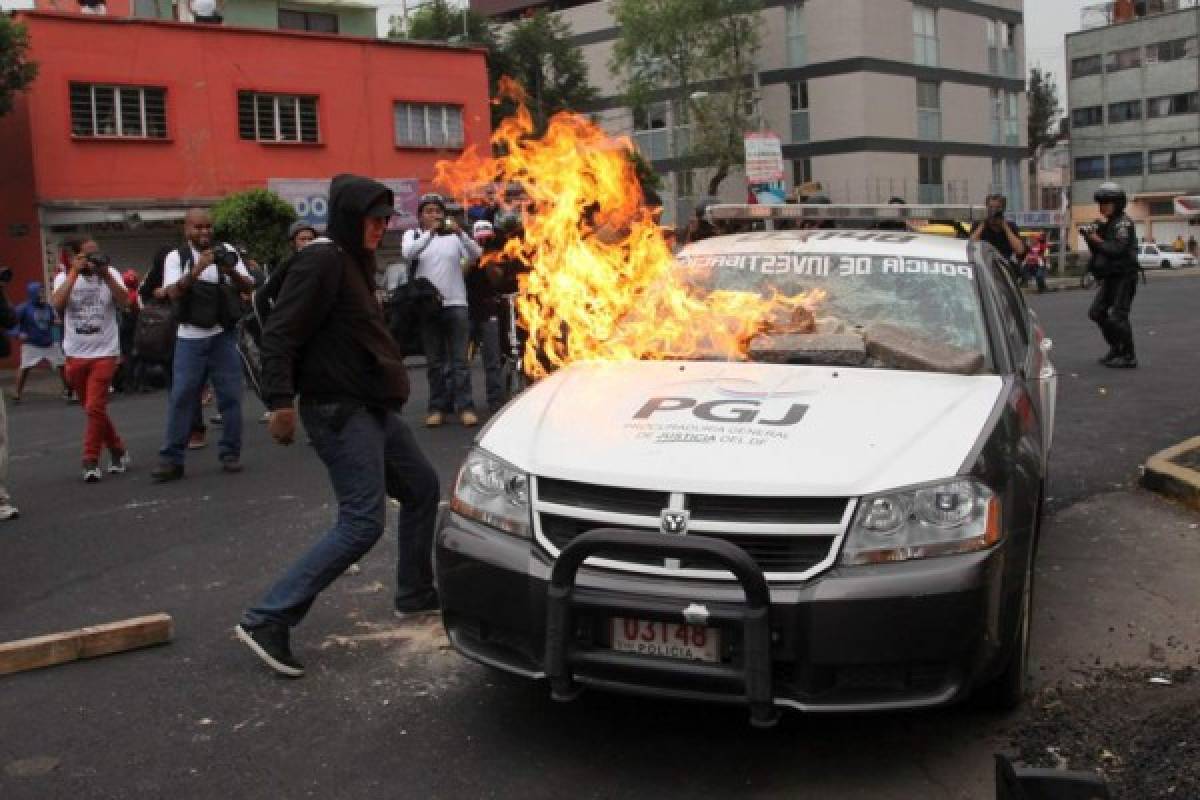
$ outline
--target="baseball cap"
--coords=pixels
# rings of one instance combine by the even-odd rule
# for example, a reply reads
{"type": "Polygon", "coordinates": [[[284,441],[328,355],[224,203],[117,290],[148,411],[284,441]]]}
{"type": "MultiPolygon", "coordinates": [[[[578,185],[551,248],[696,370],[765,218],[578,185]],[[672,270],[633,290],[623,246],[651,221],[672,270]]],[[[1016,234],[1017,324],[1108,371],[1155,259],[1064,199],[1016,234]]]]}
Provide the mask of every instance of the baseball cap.
{"type": "Polygon", "coordinates": [[[484,237],[489,237],[495,235],[495,230],[493,224],[486,220],[479,220],[474,223],[472,231],[475,238],[484,237]]]}
{"type": "Polygon", "coordinates": [[[428,205],[433,204],[437,205],[445,212],[446,206],[444,199],[440,194],[434,193],[428,193],[419,197],[418,204],[418,214],[428,205]]]}
{"type": "Polygon", "coordinates": [[[289,240],[294,239],[297,234],[304,230],[308,230],[315,235],[319,234],[315,226],[302,220],[298,220],[290,225],[288,229],[287,237],[289,240]]]}
{"type": "Polygon", "coordinates": [[[366,217],[392,217],[395,213],[395,209],[389,198],[382,198],[366,211],[366,217]]]}

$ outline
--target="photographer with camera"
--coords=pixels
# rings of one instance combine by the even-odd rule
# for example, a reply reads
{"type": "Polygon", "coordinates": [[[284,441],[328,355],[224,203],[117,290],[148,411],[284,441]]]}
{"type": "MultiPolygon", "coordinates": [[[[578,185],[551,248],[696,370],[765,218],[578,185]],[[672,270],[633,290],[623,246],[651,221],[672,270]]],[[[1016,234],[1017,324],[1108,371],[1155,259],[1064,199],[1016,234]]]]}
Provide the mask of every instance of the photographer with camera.
{"type": "Polygon", "coordinates": [[[985,199],[987,214],[986,220],[976,223],[970,235],[970,241],[983,241],[989,243],[1004,257],[1010,268],[1010,274],[1015,282],[1020,282],[1020,266],[1024,260],[1027,248],[1016,227],[1005,218],[1007,201],[1003,194],[991,193],[985,199]]]}
{"type": "Polygon", "coordinates": [[[422,341],[426,359],[429,396],[428,414],[425,421],[426,427],[437,427],[443,423],[446,414],[457,412],[461,423],[468,428],[479,423],[474,409],[467,354],[470,329],[467,292],[463,274],[481,257],[482,248],[463,231],[456,220],[447,217],[445,202],[439,194],[425,194],[418,201],[418,228],[404,232],[402,254],[407,261],[416,262],[413,279],[426,278],[441,294],[440,308],[431,309],[421,320],[422,341]]]}
{"type": "Polygon", "coordinates": [[[1084,238],[1091,253],[1088,269],[1097,277],[1097,292],[1087,314],[1099,327],[1109,347],[1108,353],[1098,360],[1103,366],[1115,368],[1137,368],[1132,329],[1129,317],[1139,274],[1135,223],[1124,213],[1127,201],[1125,191],[1115,182],[1105,182],[1093,194],[1103,219],[1092,225],[1080,226],[1079,232],[1084,238]]]}
{"type": "Polygon", "coordinates": [[[118,365],[120,350],[117,312],[129,305],[129,294],[118,271],[113,268],[93,239],[66,241],[70,259],[68,270],[56,277],[51,303],[64,320],[63,349],[66,357],[65,374],[88,418],[83,445],[83,479],[91,484],[101,479],[99,460],[101,450],[107,448],[111,458],[109,472],[117,475],[129,469],[130,457],[107,412],[109,389],[118,365]]]}
{"type": "Polygon", "coordinates": [[[173,362],[173,373],[165,441],[159,452],[160,462],[151,475],[156,482],[178,480],[184,476],[184,462],[194,416],[207,377],[213,384],[223,425],[217,453],[224,472],[241,472],[242,418],[242,368],[236,344],[236,326],[242,314],[241,293],[253,291],[254,283],[237,250],[225,243],[214,242],[212,218],[206,209],[194,208],[188,211],[183,224],[187,244],[168,255],[164,263],[163,288],[175,306],[179,322],[173,362]]]}

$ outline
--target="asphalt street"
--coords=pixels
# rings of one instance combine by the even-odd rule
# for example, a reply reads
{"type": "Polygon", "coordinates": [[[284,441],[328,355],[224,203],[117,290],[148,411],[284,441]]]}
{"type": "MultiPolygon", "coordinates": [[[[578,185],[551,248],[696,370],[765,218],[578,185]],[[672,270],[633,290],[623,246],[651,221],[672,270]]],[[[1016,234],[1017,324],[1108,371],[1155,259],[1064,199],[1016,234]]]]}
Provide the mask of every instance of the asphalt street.
{"type": "MultiPolygon", "coordinates": [[[[132,473],[85,486],[77,471],[83,414],[46,391],[9,410],[12,491],[23,516],[0,525],[0,642],[164,610],[175,618],[176,639],[165,646],[0,678],[0,798],[234,797],[595,798],[648,797],[991,798],[991,754],[1004,746],[1008,720],[963,708],[907,716],[787,717],[774,731],[754,731],[741,710],[590,694],[567,706],[551,702],[547,688],[494,673],[455,655],[434,620],[401,624],[390,614],[395,543],[392,535],[326,593],[294,636],[294,646],[309,672],[300,682],[273,678],[231,635],[240,610],[330,523],[332,500],[322,465],[303,442],[284,450],[269,441],[256,401],[247,394],[243,475],[221,474],[214,446],[189,454],[186,480],[161,486],[148,480],[165,421],[162,393],[114,398],[112,414],[136,461],[132,473]]],[[[1198,365],[1200,270],[1154,276],[1138,293],[1133,314],[1142,368],[1110,371],[1094,363],[1105,348],[1086,314],[1091,292],[1066,291],[1029,298],[1055,343],[1053,357],[1060,371],[1057,427],[1034,632],[1035,685],[1044,685],[1095,665],[1122,662],[1196,663],[1196,652],[1167,644],[1168,636],[1200,641],[1193,574],[1200,555],[1196,516],[1135,487],[1139,465],[1148,455],[1200,431],[1200,372],[1198,365]]],[[[455,424],[435,431],[419,428],[424,402],[424,374],[413,369],[414,397],[405,415],[448,487],[473,434],[455,424]]]]}

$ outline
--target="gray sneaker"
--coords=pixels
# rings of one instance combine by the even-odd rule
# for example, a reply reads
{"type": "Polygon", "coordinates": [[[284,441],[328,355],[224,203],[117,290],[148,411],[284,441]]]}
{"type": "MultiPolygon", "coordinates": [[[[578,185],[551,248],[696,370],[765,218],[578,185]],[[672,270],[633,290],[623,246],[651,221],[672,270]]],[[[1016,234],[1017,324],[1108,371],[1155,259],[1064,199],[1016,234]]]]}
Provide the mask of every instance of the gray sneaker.
{"type": "Polygon", "coordinates": [[[0,520],[7,520],[19,518],[19,510],[9,502],[0,503],[0,520]]]}
{"type": "Polygon", "coordinates": [[[124,451],[118,457],[114,452],[112,455],[112,460],[108,468],[109,474],[122,474],[126,473],[131,465],[132,461],[128,451],[124,451]]]}
{"type": "Polygon", "coordinates": [[[98,464],[94,462],[84,462],[82,477],[85,482],[91,483],[95,483],[100,481],[102,477],[102,473],[98,464]]]}

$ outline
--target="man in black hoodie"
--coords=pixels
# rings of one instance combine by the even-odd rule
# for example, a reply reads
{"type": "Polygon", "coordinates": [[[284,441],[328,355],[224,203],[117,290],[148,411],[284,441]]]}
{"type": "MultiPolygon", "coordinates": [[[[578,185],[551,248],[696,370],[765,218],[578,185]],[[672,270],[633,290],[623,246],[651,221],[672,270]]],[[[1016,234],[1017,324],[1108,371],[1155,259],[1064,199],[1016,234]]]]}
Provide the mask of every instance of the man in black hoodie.
{"type": "Polygon", "coordinates": [[[327,235],[333,242],[315,241],[289,262],[262,336],[263,393],[271,413],[269,431],[284,446],[294,441],[297,413],[293,402],[298,395],[299,414],[320,458],[326,465],[338,503],[337,523],[246,613],[234,631],[276,673],[297,678],[305,672],[289,647],[289,631],[303,619],[318,594],[367,552],[381,536],[386,520],[386,499],[389,494],[403,503],[398,525],[399,550],[395,607],[399,614],[437,609],[438,597],[432,582],[432,539],[439,497],[438,477],[398,413],[410,395],[403,355],[388,332],[374,293],[375,254],[393,210],[393,192],[374,180],[345,174],[332,179],[327,235]]]}

